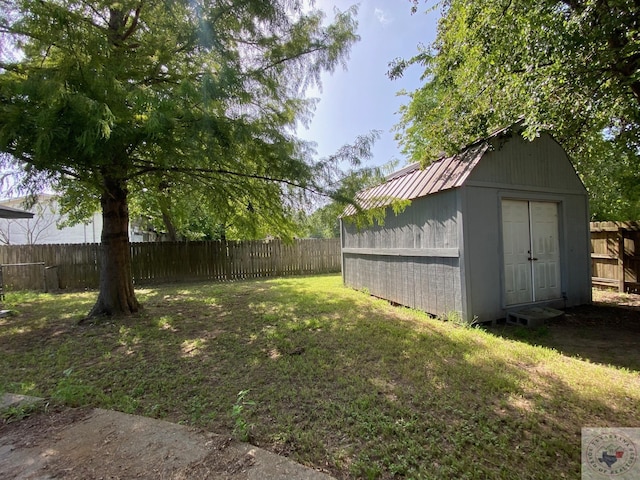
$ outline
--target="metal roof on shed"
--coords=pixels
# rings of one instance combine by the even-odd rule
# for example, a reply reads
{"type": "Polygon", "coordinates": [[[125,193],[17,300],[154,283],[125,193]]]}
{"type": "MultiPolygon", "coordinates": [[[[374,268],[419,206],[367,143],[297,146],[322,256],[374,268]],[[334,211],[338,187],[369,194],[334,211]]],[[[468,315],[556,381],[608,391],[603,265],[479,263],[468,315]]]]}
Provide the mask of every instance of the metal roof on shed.
{"type": "MultiPolygon", "coordinates": [[[[419,163],[413,163],[389,175],[384,183],[359,192],[356,197],[356,202],[363,210],[389,205],[395,200],[411,200],[449,189],[460,187],[489,147],[488,142],[484,141],[473,145],[453,156],[439,159],[422,170],[419,163]]],[[[356,206],[348,205],[342,216],[348,216],[357,213],[356,206]]]]}

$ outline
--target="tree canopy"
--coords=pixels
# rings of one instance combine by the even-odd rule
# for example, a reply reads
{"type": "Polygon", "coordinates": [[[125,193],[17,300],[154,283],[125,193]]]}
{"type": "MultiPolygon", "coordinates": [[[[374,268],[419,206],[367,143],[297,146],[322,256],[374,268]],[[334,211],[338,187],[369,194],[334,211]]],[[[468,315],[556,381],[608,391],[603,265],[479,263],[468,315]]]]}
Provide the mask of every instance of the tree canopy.
{"type": "MultiPolygon", "coordinates": [[[[340,236],[340,218],[348,205],[353,206],[358,212],[356,216],[344,218],[348,222],[353,222],[357,225],[370,224],[376,221],[383,221],[386,211],[386,206],[372,209],[362,205],[358,201],[357,194],[366,189],[380,184],[385,181],[385,176],[392,172],[398,164],[395,160],[381,166],[371,167],[359,167],[345,172],[338,185],[332,199],[313,211],[308,216],[304,211],[299,215],[298,224],[298,230],[305,236],[315,238],[336,238],[340,236]]],[[[391,207],[401,208],[400,204],[405,205],[396,199],[390,199],[391,207]]]]}
{"type": "Polygon", "coordinates": [[[319,83],[320,73],[344,65],[351,45],[357,40],[354,8],[336,13],[332,23],[325,24],[323,12],[306,9],[302,0],[125,0],[118,2],[99,0],[1,0],[0,32],[3,47],[0,56],[0,146],[5,164],[18,161],[25,170],[25,182],[31,186],[47,181],[68,194],[74,204],[100,202],[104,221],[100,295],[90,315],[134,312],[140,307],[132,290],[127,231],[130,199],[142,206],[170,207],[177,198],[195,203],[210,199],[207,209],[219,212],[219,218],[253,210],[277,225],[287,223],[281,207],[301,191],[331,194],[338,157],[314,163],[310,146],[295,137],[295,125],[310,116],[314,102],[303,97],[307,87],[319,83]]]}
{"type": "MultiPolygon", "coordinates": [[[[398,126],[398,137],[405,152],[416,160],[425,161],[436,159],[442,151],[450,153],[491,131],[522,119],[526,127],[525,134],[532,138],[543,130],[551,132],[568,152],[591,195],[593,213],[596,218],[611,219],[640,215],[639,169],[640,133],[640,7],[637,2],[622,0],[601,1],[597,0],[447,0],[441,3],[443,9],[435,42],[419,51],[412,59],[398,59],[390,64],[390,77],[400,76],[408,65],[423,65],[424,86],[408,94],[410,100],[402,109],[402,119],[398,126]]],[[[413,0],[415,13],[422,6],[418,0],[413,0]]]]}

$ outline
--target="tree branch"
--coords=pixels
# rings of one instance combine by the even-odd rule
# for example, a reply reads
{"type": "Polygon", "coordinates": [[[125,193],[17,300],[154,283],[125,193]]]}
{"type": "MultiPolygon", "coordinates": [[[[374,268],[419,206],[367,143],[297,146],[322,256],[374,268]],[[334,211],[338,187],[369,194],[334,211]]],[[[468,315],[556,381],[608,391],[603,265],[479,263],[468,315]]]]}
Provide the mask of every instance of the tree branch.
{"type": "Polygon", "coordinates": [[[239,172],[221,168],[217,169],[197,168],[162,167],[151,165],[147,167],[141,168],[136,172],[131,174],[130,178],[138,177],[152,172],[191,174],[190,175],[196,174],[204,176],[209,176],[224,175],[255,179],[274,183],[278,183],[302,189],[311,193],[326,197],[331,196],[316,186],[312,186],[286,179],[251,173],[239,172]]]}
{"type": "Polygon", "coordinates": [[[321,45],[302,51],[290,56],[280,58],[272,63],[264,66],[254,71],[264,72],[277,66],[281,64],[316,52],[324,49],[326,45],[322,44],[321,45]]]}
{"type": "Polygon", "coordinates": [[[131,26],[128,28],[126,32],[122,35],[121,40],[124,41],[130,36],[134,33],[137,27],[141,10],[144,2],[142,1],[141,1],[135,11],[131,26]]]}

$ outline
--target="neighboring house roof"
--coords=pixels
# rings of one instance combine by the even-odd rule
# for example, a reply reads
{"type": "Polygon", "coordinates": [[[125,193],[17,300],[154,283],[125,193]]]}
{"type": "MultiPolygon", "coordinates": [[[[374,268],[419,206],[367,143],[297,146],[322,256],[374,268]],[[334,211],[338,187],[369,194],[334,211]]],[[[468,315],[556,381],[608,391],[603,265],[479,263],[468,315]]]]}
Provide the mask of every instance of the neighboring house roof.
{"type": "Polygon", "coordinates": [[[9,207],[0,205],[0,218],[16,219],[20,218],[25,219],[33,218],[34,214],[30,212],[25,211],[9,207]]]}

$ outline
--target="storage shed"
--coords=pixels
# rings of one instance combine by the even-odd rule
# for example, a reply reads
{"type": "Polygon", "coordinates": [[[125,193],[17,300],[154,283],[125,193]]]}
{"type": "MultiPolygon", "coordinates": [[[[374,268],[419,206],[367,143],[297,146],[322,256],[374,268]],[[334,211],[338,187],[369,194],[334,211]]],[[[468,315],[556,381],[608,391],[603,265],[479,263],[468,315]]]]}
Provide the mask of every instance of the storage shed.
{"type": "Polygon", "coordinates": [[[348,218],[357,212],[353,207],[347,207],[341,220],[342,268],[344,284],[357,289],[366,289],[373,295],[436,315],[458,312],[465,321],[493,322],[526,307],[566,308],[591,302],[590,239],[587,192],[562,147],[549,135],[544,133],[532,141],[524,140],[516,126],[498,132],[469,146],[454,156],[439,159],[423,170],[418,164],[410,165],[388,176],[385,183],[358,193],[358,202],[364,209],[391,204],[392,199],[409,199],[412,203],[397,215],[388,206],[384,223],[358,229],[348,218]]]}

